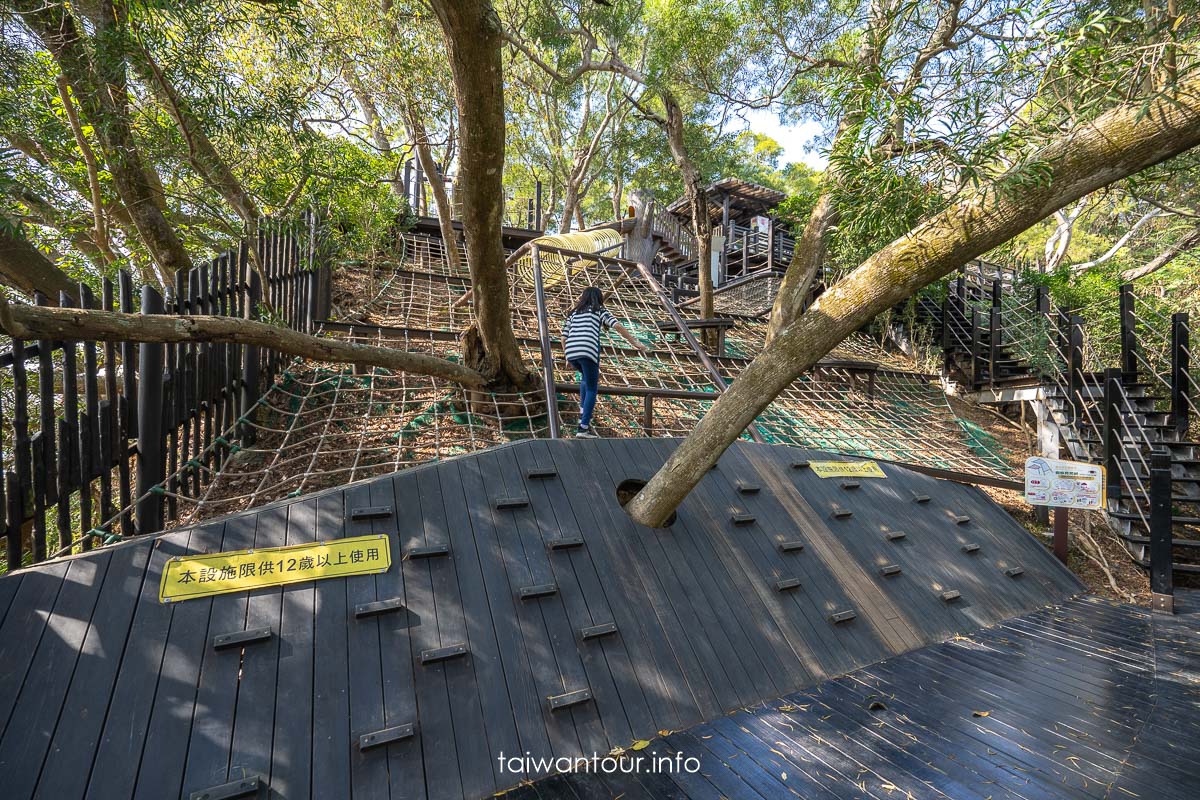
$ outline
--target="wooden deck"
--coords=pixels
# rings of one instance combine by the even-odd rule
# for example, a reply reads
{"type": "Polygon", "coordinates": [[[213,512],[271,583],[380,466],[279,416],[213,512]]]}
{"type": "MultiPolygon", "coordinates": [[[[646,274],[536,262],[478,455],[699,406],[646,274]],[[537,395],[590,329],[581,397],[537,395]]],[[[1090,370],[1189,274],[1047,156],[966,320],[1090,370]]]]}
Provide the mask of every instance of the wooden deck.
{"type": "MultiPolygon", "coordinates": [[[[912,652],[1061,602],[1082,588],[1035,540],[977,489],[886,466],[887,479],[822,479],[797,463],[820,454],[741,442],[731,449],[683,505],[672,528],[655,531],[632,524],[615,500],[618,482],[650,476],[677,443],[672,440],[525,441],[21,571],[0,579],[0,770],[6,798],[339,797],[482,798],[540,774],[514,775],[498,764],[499,755],[584,756],[702,724],[727,726],[723,715],[810,687],[825,698],[830,679],[853,673],[865,692],[890,693],[893,663],[944,671],[946,703],[963,687],[949,682],[971,664],[937,665],[944,652],[976,657],[961,644],[912,652]],[[387,533],[396,562],[388,573],[278,587],[164,605],[156,598],[162,566],[173,555],[293,544],[368,533],[387,533]],[[273,636],[240,648],[213,649],[213,636],[267,627],[273,636]],[[359,604],[398,599],[394,613],[356,616],[359,604]],[[383,518],[353,520],[358,508],[389,506],[383,518]],[[435,661],[430,652],[461,646],[462,654],[435,661]]],[[[1109,697],[1106,668],[1145,666],[1153,658],[1143,619],[1119,660],[1074,666],[1063,680],[1097,702],[1109,697]]],[[[1082,636],[1039,634],[1024,651],[1055,672],[1082,636]]],[[[1037,714],[1038,694],[1023,700],[1008,670],[964,681],[1037,714]]],[[[1044,611],[975,636],[1004,638],[1068,611],[1044,611]]],[[[1154,694],[1150,684],[1124,677],[1112,679],[1141,699],[1154,694]]],[[[932,710],[939,695],[907,696],[911,715],[932,710]]],[[[1089,602],[1067,606],[1119,618],[1124,613],[1089,602]]],[[[557,777],[532,791],[560,791],[557,777]]],[[[964,696],[963,709],[985,702],[964,696]]]]}
{"type": "Polygon", "coordinates": [[[661,767],[635,776],[600,772],[555,776],[505,795],[513,800],[591,797],[658,798],[862,798],[1025,799],[1153,798],[1157,800],[1189,800],[1200,795],[1200,598],[1191,599],[1189,612],[1172,619],[1090,596],[1006,621],[1000,625],[896,657],[817,686],[656,741],[636,754],[661,767]],[[666,765],[683,762],[676,754],[697,758],[698,770],[669,773],[666,765]]]}

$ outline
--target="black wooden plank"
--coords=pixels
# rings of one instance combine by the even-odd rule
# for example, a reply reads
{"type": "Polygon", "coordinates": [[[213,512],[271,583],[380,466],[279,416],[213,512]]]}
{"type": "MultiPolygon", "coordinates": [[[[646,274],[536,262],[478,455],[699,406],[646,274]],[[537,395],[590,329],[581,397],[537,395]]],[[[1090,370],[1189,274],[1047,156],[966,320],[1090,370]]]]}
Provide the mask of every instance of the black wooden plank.
{"type": "Polygon", "coordinates": [[[619,507],[612,509],[615,486],[601,487],[592,475],[588,454],[590,442],[576,440],[553,443],[550,451],[565,485],[572,488],[567,496],[582,529],[604,532],[589,539],[588,555],[602,580],[606,599],[621,632],[620,641],[625,645],[632,666],[630,679],[639,683],[658,729],[678,729],[698,721],[701,716],[685,684],[680,666],[656,616],[648,613],[644,601],[639,603],[634,600],[647,597],[639,572],[629,569],[630,555],[622,546],[628,533],[629,519],[619,507]]]}
{"type": "MultiPolygon", "coordinates": [[[[477,695],[487,742],[493,756],[490,761],[494,786],[507,785],[514,777],[502,775],[498,757],[521,753],[521,745],[507,691],[498,691],[506,683],[506,678],[480,560],[477,537],[490,532],[482,526],[482,519],[477,523],[469,511],[469,491],[466,472],[456,460],[436,466],[446,518],[447,532],[453,546],[454,571],[457,577],[468,639],[474,651],[470,662],[471,674],[461,677],[455,672],[450,673],[452,680],[467,682],[472,676],[478,688],[477,695]]],[[[455,698],[451,701],[457,706],[463,699],[455,698]]]]}
{"type": "MultiPolygon", "coordinates": [[[[330,743],[350,751],[350,778],[353,797],[388,799],[390,795],[388,749],[361,751],[355,746],[360,736],[389,727],[386,715],[380,622],[388,617],[374,617],[348,622],[347,608],[381,599],[377,589],[375,574],[348,577],[343,581],[346,597],[340,623],[348,628],[347,645],[348,672],[346,678],[349,699],[350,735],[340,743],[330,743]]],[[[371,504],[371,487],[364,483],[345,488],[344,499],[346,510],[371,504]]],[[[345,536],[365,535],[373,532],[374,521],[355,521],[343,519],[345,536]]],[[[417,794],[424,794],[420,783],[414,787],[417,794]]],[[[389,589],[385,596],[395,596],[395,590],[389,589]]],[[[418,777],[409,772],[404,777],[411,779],[418,777]]]]}
{"type": "MultiPolygon", "coordinates": [[[[740,628],[724,598],[724,592],[706,568],[690,556],[688,542],[698,536],[688,528],[689,515],[679,515],[670,535],[642,531],[639,539],[667,588],[675,611],[693,640],[693,648],[703,667],[716,698],[726,710],[761,698],[750,676],[760,668],[756,665],[748,668],[740,663],[740,648],[728,634],[740,628]]],[[[616,443],[610,440],[603,443],[609,447],[612,467],[620,466],[629,470],[655,469],[666,458],[653,439],[616,443]]],[[[707,476],[719,480],[723,476],[714,472],[707,476]]]]}
{"type": "MultiPolygon", "coordinates": [[[[192,727],[183,775],[183,795],[188,796],[195,791],[227,782],[229,777],[229,759],[239,687],[240,653],[205,647],[199,673],[192,727]]],[[[236,592],[211,598],[207,635],[208,639],[220,633],[246,628],[247,592],[236,592]]],[[[251,514],[232,517],[226,523],[221,547],[229,551],[254,548],[258,517],[251,514]]]]}
{"type": "MultiPolygon", "coordinates": [[[[151,541],[140,541],[114,548],[96,606],[75,667],[70,686],[48,745],[44,762],[29,763],[29,778],[37,783],[37,795],[44,797],[78,797],[83,795],[112,689],[121,663],[120,652],[125,645],[151,547],[151,541]]],[[[20,782],[13,779],[14,797],[27,793],[20,782]]],[[[3,580],[14,582],[15,576],[3,580]]]]}
{"type": "Polygon", "coordinates": [[[132,625],[124,642],[116,683],[110,695],[102,733],[97,746],[94,764],[87,790],[87,798],[132,797],[149,726],[174,609],[173,604],[162,604],[157,600],[162,569],[170,557],[187,553],[192,532],[190,528],[155,538],[143,580],[132,625]]]}
{"type": "MultiPolygon", "coordinates": [[[[623,744],[648,735],[655,730],[654,722],[641,687],[633,674],[629,655],[620,637],[602,636],[603,641],[584,644],[579,651],[589,684],[597,700],[597,709],[610,745],[623,744]]],[[[527,473],[526,485],[534,501],[539,525],[551,526],[551,533],[543,532],[549,543],[575,540],[586,542],[585,527],[591,532],[595,530],[589,517],[581,525],[563,480],[550,481],[528,477],[538,472],[558,472],[548,447],[558,445],[535,441],[516,449],[515,455],[527,473]]],[[[562,595],[568,617],[583,630],[617,626],[591,555],[582,546],[552,551],[550,562],[556,582],[576,587],[562,595]]]]}
{"type": "MultiPolygon", "coordinates": [[[[158,670],[158,684],[153,701],[134,796],[141,798],[175,797],[181,793],[191,727],[180,724],[182,720],[192,721],[196,715],[203,716],[204,710],[195,710],[200,668],[211,638],[207,635],[213,598],[198,598],[171,605],[172,617],[162,660],[158,670]]],[[[188,541],[187,552],[221,551],[224,537],[224,523],[219,522],[195,528],[188,541]]]]}
{"type": "Polygon", "coordinates": [[[24,572],[19,572],[0,576],[0,626],[2,626],[6,618],[7,613],[11,606],[11,602],[17,591],[23,578],[24,572]]]}
{"type": "MultiPolygon", "coordinates": [[[[500,543],[502,528],[511,531],[511,511],[494,511],[489,500],[495,485],[494,475],[488,470],[489,481],[485,482],[483,466],[478,458],[459,463],[463,489],[477,548],[483,583],[489,601],[499,655],[507,685],[507,700],[510,704],[522,753],[527,750],[535,758],[549,757],[553,753],[544,718],[544,695],[540,694],[532,668],[527,658],[519,621],[514,591],[505,570],[504,556],[500,543]]],[[[501,698],[484,698],[485,715],[490,714],[489,707],[499,706],[501,698]]],[[[481,691],[486,695],[498,691],[500,687],[481,684],[481,691]]],[[[500,777],[514,783],[522,777],[508,774],[500,777]]]]}
{"type": "Polygon", "coordinates": [[[657,562],[662,560],[649,554],[659,538],[672,536],[669,530],[655,531],[636,525],[616,503],[614,488],[624,480],[653,474],[658,464],[639,453],[623,450],[621,456],[630,455],[632,463],[624,458],[618,463],[609,463],[615,454],[608,440],[586,441],[585,460],[581,464],[591,474],[588,479],[605,487],[608,495],[603,501],[610,511],[625,550],[624,569],[630,569],[640,577],[643,594],[626,598],[626,602],[645,604],[644,612],[652,610],[677,661],[683,680],[680,686],[689,693],[700,719],[710,718],[737,701],[723,669],[703,633],[703,629],[687,605],[678,578],[668,566],[657,562]],[[672,597],[677,597],[679,606],[672,603],[672,597]]]}
{"type": "MultiPolygon", "coordinates": [[[[719,472],[712,472],[703,479],[704,488],[690,499],[702,514],[694,524],[692,515],[683,515],[677,523],[685,534],[676,538],[684,555],[690,562],[694,574],[708,577],[704,582],[728,636],[728,650],[724,657],[730,659],[733,672],[743,676],[751,685],[741,684],[740,693],[753,692],[752,701],[778,694],[811,677],[790,651],[779,647],[780,634],[773,624],[763,624],[771,616],[757,599],[757,588],[750,585],[754,579],[745,572],[728,545],[734,538],[711,529],[717,518],[717,502],[711,493],[728,484],[728,477],[719,472]]],[[[674,445],[660,440],[650,440],[645,444],[664,462],[674,445]]],[[[748,536],[759,536],[757,530],[748,536]]]]}
{"type": "MultiPolygon", "coordinates": [[[[762,533],[743,537],[722,526],[712,526],[714,540],[725,553],[724,558],[745,576],[740,580],[752,591],[762,609],[759,625],[770,619],[774,630],[771,640],[789,675],[789,687],[807,684],[842,666],[853,664],[856,656],[850,649],[859,638],[832,636],[826,618],[825,605],[845,603],[842,590],[807,550],[802,554],[784,554],[771,544],[771,539],[796,539],[796,523],[781,508],[770,481],[764,479],[735,447],[722,455],[727,471],[763,484],[767,489],[753,500],[765,522],[762,533]],[[805,589],[781,594],[774,587],[775,581],[788,577],[798,578],[805,589]]],[[[740,503],[727,482],[714,477],[704,493],[695,499],[702,505],[740,503]]]]}
{"type": "MultiPolygon", "coordinates": [[[[314,649],[317,654],[313,667],[312,768],[312,798],[351,796],[350,762],[351,738],[349,696],[349,632],[356,624],[349,617],[347,603],[348,588],[343,580],[317,581],[314,587],[314,649]]],[[[340,528],[343,520],[343,494],[339,492],[324,493],[317,498],[316,515],[317,530],[324,536],[340,528]]],[[[393,563],[399,557],[393,551],[393,563]]]]}
{"type": "MultiPolygon", "coordinates": [[[[275,635],[271,640],[246,647],[241,656],[241,668],[229,759],[229,779],[244,775],[271,775],[272,738],[275,727],[275,702],[281,650],[281,638],[275,635]]],[[[247,598],[246,629],[269,628],[276,632],[281,630],[282,604],[282,587],[269,587],[250,591],[247,598]]],[[[287,540],[288,506],[275,506],[258,512],[254,548],[259,549],[284,546],[287,540]]],[[[237,652],[227,652],[229,659],[237,658],[237,652]]]]}
{"type": "MultiPolygon", "coordinates": [[[[13,799],[31,796],[38,774],[58,721],[110,561],[110,553],[104,553],[92,558],[74,560],[68,563],[61,590],[57,593],[47,623],[51,634],[41,636],[35,650],[33,638],[25,643],[33,655],[23,679],[23,685],[10,714],[0,725],[0,774],[5,775],[4,796],[13,799]]],[[[39,569],[30,573],[33,580],[52,582],[56,577],[39,569]]],[[[22,681],[14,675],[12,682],[20,687],[22,681]]],[[[49,607],[42,609],[30,606],[44,614],[49,607]]]]}
{"type": "MultiPolygon", "coordinates": [[[[581,665],[569,662],[559,663],[542,609],[557,606],[561,613],[561,602],[531,603],[518,600],[521,587],[549,583],[550,571],[545,549],[538,535],[527,503],[519,508],[494,512],[493,517],[501,564],[507,577],[509,593],[514,599],[518,631],[538,695],[538,709],[541,727],[546,731],[552,752],[556,755],[579,756],[583,751],[571,715],[552,715],[546,708],[546,698],[575,689],[583,682],[581,665]],[[580,676],[573,684],[568,684],[567,671],[580,676]],[[536,561],[526,557],[526,542],[530,543],[530,549],[536,561]]],[[[503,475],[516,467],[503,457],[510,454],[506,449],[476,455],[487,492],[492,496],[504,495],[510,492],[503,475]]],[[[565,641],[570,642],[571,654],[575,653],[574,636],[564,618],[563,624],[566,628],[565,641]]]]}
{"type": "MultiPolygon", "coordinates": [[[[448,681],[448,670],[458,669],[458,690],[469,722],[462,727],[482,727],[482,719],[473,700],[478,691],[474,684],[469,655],[444,661],[431,661],[426,654],[467,641],[451,558],[403,561],[403,583],[406,600],[420,623],[406,628],[413,652],[411,659],[415,692],[408,697],[407,708],[414,719],[419,708],[421,727],[421,751],[411,768],[423,771],[427,796],[441,798],[462,796],[464,777],[474,786],[491,786],[492,770],[476,749],[462,756],[462,775],[448,681]]],[[[449,539],[437,471],[424,469],[401,474],[390,483],[396,508],[412,509],[397,520],[400,546],[406,551],[419,547],[445,545],[449,539]]],[[[475,736],[466,746],[486,743],[486,738],[475,736]]],[[[397,716],[395,724],[406,721],[397,716]]]]}
{"type": "MultiPolygon", "coordinates": [[[[315,659],[314,634],[315,581],[287,585],[282,588],[282,612],[279,630],[279,651],[270,773],[270,791],[280,797],[308,797],[312,791],[311,781],[313,742],[313,680],[315,659]]],[[[317,527],[317,500],[311,499],[292,503],[287,508],[286,545],[295,545],[336,538],[336,529],[317,527]]]]}

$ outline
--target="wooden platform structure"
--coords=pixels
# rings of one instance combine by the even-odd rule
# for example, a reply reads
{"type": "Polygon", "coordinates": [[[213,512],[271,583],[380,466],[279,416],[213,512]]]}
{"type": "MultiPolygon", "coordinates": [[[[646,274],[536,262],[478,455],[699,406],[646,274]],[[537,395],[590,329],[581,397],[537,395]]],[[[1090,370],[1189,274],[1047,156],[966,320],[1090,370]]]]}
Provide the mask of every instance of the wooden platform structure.
{"type": "MultiPolygon", "coordinates": [[[[1029,781],[1006,796],[1043,797],[1037,778],[1009,765],[1038,757],[1031,769],[1079,769],[1073,759],[1132,774],[1119,735],[1159,730],[1182,747],[1196,743],[1195,687],[1196,627],[1161,628],[1142,612],[1072,598],[1083,588],[1039,543],[977,489],[884,464],[885,478],[819,478],[809,463],[822,454],[742,442],[730,449],[663,530],[638,527],[618,507],[617,486],[653,474],[677,439],[527,440],[47,563],[0,578],[0,767],[4,798],[485,797],[506,790],[557,797],[784,796],[787,780],[837,796],[887,797],[882,787],[856,788],[886,760],[902,762],[891,780],[916,787],[914,796],[969,797],[970,773],[1029,781]],[[288,585],[167,604],[157,601],[162,565],[173,555],[280,546],[370,533],[387,534],[395,562],[387,573],[288,585]],[[587,757],[689,729],[651,745],[702,753],[708,777],[616,786],[596,776],[548,777],[554,766],[508,771],[499,756],[587,757]],[[801,718],[827,745],[764,743],[762,728],[786,703],[811,710],[818,702],[838,707],[801,718]],[[914,741],[964,765],[924,766],[931,758],[905,750],[908,732],[902,713],[931,733],[914,741]],[[1085,726],[1087,751],[1054,750],[1056,727],[1085,726]],[[873,694],[889,706],[881,725],[849,699],[873,694]],[[778,748],[788,779],[752,771],[778,748]],[[217,636],[267,630],[239,646],[216,648],[217,636]]],[[[1138,764],[1138,781],[1183,779],[1185,770],[1143,737],[1137,746],[1160,757],[1138,764]]],[[[1075,782],[1068,796],[1103,796],[1103,784],[1075,782]]],[[[971,792],[1002,795],[982,782],[971,792]]]]}

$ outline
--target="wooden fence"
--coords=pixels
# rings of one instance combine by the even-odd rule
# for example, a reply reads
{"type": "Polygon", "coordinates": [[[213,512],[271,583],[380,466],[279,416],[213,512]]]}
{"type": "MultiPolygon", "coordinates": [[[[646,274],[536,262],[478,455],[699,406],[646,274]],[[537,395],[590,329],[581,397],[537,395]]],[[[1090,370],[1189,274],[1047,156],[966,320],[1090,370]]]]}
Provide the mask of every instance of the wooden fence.
{"type": "MultiPolygon", "coordinates": [[[[130,342],[15,340],[0,355],[0,467],[0,530],[6,538],[6,565],[9,570],[99,543],[158,531],[181,515],[231,455],[254,434],[246,421],[286,358],[277,351],[239,344],[137,344],[130,342]]],[[[142,286],[139,299],[129,272],[103,281],[99,299],[88,285],[79,285],[81,307],[147,314],[220,315],[269,320],[306,333],[329,312],[329,271],[318,256],[315,218],[307,212],[297,222],[266,222],[255,239],[187,272],[180,271],[165,299],[155,287],[142,286]],[[266,289],[251,266],[250,247],[254,247],[266,278],[266,289]]],[[[76,305],[64,294],[60,305],[76,305]]]]}

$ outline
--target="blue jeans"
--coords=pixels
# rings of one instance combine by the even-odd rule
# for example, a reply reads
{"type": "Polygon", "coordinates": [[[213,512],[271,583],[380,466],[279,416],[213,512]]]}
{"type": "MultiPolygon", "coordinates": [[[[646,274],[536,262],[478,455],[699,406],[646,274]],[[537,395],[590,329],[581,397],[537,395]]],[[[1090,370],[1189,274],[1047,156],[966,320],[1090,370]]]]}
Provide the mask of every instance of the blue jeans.
{"type": "Polygon", "coordinates": [[[580,374],[581,414],[580,427],[589,427],[597,398],[599,374],[599,366],[597,362],[587,358],[579,358],[568,363],[580,374]]]}

